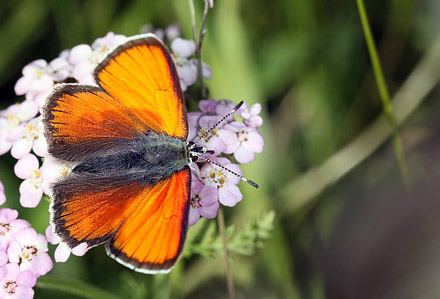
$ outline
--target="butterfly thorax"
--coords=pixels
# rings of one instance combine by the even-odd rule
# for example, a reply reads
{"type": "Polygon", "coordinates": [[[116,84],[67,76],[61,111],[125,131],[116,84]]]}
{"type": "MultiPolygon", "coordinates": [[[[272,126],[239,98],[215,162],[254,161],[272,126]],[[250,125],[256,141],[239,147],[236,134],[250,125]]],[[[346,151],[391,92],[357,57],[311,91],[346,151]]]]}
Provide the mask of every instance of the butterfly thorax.
{"type": "Polygon", "coordinates": [[[153,185],[162,180],[169,178],[176,172],[188,165],[188,151],[186,143],[178,138],[150,131],[144,135],[129,141],[116,152],[109,152],[97,157],[90,158],[76,166],[72,173],[89,175],[91,174],[101,176],[114,175],[128,176],[149,185],[153,185]]]}

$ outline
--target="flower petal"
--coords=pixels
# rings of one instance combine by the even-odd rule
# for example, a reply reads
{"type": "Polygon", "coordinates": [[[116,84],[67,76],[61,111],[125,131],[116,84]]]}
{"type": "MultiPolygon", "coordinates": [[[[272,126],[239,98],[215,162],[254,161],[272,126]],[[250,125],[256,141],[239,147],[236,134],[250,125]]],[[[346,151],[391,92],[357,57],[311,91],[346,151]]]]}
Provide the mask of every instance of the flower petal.
{"type": "Polygon", "coordinates": [[[32,148],[33,144],[33,139],[23,138],[14,143],[11,150],[11,154],[14,158],[19,159],[20,159],[30,152],[32,148]]]}
{"type": "Polygon", "coordinates": [[[65,243],[61,242],[55,251],[55,261],[59,263],[66,262],[69,257],[70,257],[71,251],[69,247],[65,243]]]}
{"type": "Polygon", "coordinates": [[[0,266],[1,266],[5,265],[8,261],[8,255],[6,251],[2,250],[0,250],[0,266]]]}
{"type": "Polygon", "coordinates": [[[45,252],[40,252],[39,250],[39,253],[37,257],[38,264],[34,267],[38,272],[39,273],[37,274],[44,275],[48,272],[53,268],[53,263],[49,255],[45,252]]]}
{"type": "Polygon", "coordinates": [[[200,217],[200,213],[199,215],[198,209],[191,206],[190,208],[188,221],[188,225],[191,226],[195,225],[199,219],[200,217]]]}
{"type": "Polygon", "coordinates": [[[258,131],[254,130],[253,131],[249,131],[248,134],[247,144],[251,150],[257,153],[261,153],[263,150],[264,144],[264,140],[262,136],[260,135],[258,131]]]}
{"type": "Polygon", "coordinates": [[[23,122],[23,121],[27,121],[31,119],[36,116],[39,110],[38,106],[34,101],[26,100],[19,105],[17,113],[17,117],[23,122]]]}
{"type": "Polygon", "coordinates": [[[48,250],[47,241],[45,237],[41,234],[37,234],[37,237],[35,243],[34,243],[36,248],[40,251],[47,252],[48,250]]]}
{"type": "Polygon", "coordinates": [[[4,208],[0,209],[0,223],[7,224],[8,224],[15,220],[18,216],[18,211],[11,209],[7,208],[4,208]]]}
{"type": "Polygon", "coordinates": [[[33,79],[31,76],[23,76],[17,81],[14,87],[14,90],[17,96],[23,95],[27,92],[28,92],[32,83],[33,79]]]}
{"type": "Polygon", "coordinates": [[[242,200],[242,195],[239,189],[236,185],[228,184],[224,186],[224,187],[219,189],[219,199],[220,203],[226,206],[232,207],[242,200]]]}
{"type": "Polygon", "coordinates": [[[17,241],[22,245],[34,245],[35,241],[36,241],[37,235],[36,231],[32,228],[26,228],[16,233],[15,240],[17,241]]]}
{"type": "Polygon", "coordinates": [[[14,167],[14,171],[17,176],[18,177],[22,179],[26,179],[30,177],[33,171],[37,170],[39,168],[39,164],[38,160],[36,156],[32,154],[28,154],[23,157],[16,163],[14,167]]]}
{"type": "Polygon", "coordinates": [[[42,134],[41,134],[34,140],[32,149],[37,156],[44,157],[47,155],[47,144],[46,140],[42,134]]]}
{"type": "Polygon", "coordinates": [[[41,200],[43,194],[43,190],[41,186],[37,188],[36,187],[32,181],[32,180],[28,179],[24,181],[23,181],[21,185],[20,186],[20,203],[23,207],[30,208],[34,208],[38,205],[41,200]]]}
{"type": "Polygon", "coordinates": [[[15,288],[15,293],[11,296],[8,298],[13,299],[30,299],[34,298],[34,291],[32,288],[25,286],[19,286],[15,288]]]}
{"type": "Polygon", "coordinates": [[[8,255],[10,264],[11,263],[15,263],[18,264],[20,260],[20,256],[22,247],[18,241],[12,241],[9,246],[7,250],[8,255]]]}
{"type": "Polygon", "coordinates": [[[255,153],[249,149],[249,147],[245,144],[243,144],[234,152],[234,156],[237,161],[242,164],[246,164],[249,163],[254,160],[255,156],[255,153]]]}
{"type": "Polygon", "coordinates": [[[92,48],[89,45],[83,44],[76,46],[71,49],[69,57],[69,61],[72,65],[76,65],[77,64],[81,61],[87,60],[90,56],[92,52],[92,48]]]}
{"type": "Polygon", "coordinates": [[[5,273],[5,277],[2,279],[8,281],[10,280],[15,281],[16,281],[20,273],[20,270],[18,264],[14,263],[9,263],[2,267],[5,273]]]}
{"type": "Polygon", "coordinates": [[[59,238],[53,233],[53,229],[52,225],[49,225],[46,229],[45,234],[47,241],[53,245],[55,245],[59,243],[59,238]]]}
{"type": "Polygon", "coordinates": [[[75,247],[71,250],[74,255],[78,256],[82,256],[88,251],[88,247],[87,243],[84,242],[75,247]]]}
{"type": "Polygon", "coordinates": [[[181,66],[177,65],[176,67],[180,80],[184,82],[186,86],[190,86],[194,84],[196,82],[197,78],[197,70],[192,67],[191,65],[187,65],[181,66]]]}
{"type": "Polygon", "coordinates": [[[195,50],[196,50],[196,46],[193,40],[187,40],[177,37],[179,38],[174,39],[172,43],[171,44],[171,50],[178,56],[187,58],[194,54],[195,50]]]}
{"type": "Polygon", "coordinates": [[[35,285],[36,281],[37,278],[35,274],[30,271],[24,271],[19,274],[17,281],[18,284],[24,286],[31,288],[35,285]]]}

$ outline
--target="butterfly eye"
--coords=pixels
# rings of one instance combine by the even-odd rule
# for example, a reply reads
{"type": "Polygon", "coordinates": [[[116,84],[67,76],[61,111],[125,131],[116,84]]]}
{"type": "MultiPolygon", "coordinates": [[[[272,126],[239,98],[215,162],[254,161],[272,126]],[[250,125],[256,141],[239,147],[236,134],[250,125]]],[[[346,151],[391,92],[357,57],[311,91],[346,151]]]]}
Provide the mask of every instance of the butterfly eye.
{"type": "Polygon", "coordinates": [[[191,156],[191,160],[192,162],[196,162],[198,160],[198,156],[191,156]]]}

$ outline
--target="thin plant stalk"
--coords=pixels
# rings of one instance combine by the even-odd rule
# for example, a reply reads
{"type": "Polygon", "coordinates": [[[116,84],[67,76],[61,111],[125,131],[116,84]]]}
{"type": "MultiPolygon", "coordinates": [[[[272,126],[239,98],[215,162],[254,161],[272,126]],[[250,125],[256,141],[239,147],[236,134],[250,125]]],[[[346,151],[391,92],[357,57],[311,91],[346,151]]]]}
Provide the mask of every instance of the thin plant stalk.
{"type": "Polygon", "coordinates": [[[192,28],[193,39],[196,44],[197,42],[197,29],[195,11],[194,4],[193,0],[188,0],[188,3],[190,12],[190,16],[191,20],[192,28]]]}
{"type": "MultiPolygon", "coordinates": [[[[197,38],[197,28],[195,11],[194,4],[194,0],[188,0],[192,25],[192,30],[194,42],[196,43],[196,58],[198,62],[197,65],[198,77],[200,78],[201,86],[202,98],[206,98],[207,94],[206,88],[204,84],[201,54],[202,45],[205,34],[204,28],[209,8],[213,8],[214,5],[212,0],[205,0],[204,11],[200,28],[200,32],[197,38]]],[[[235,299],[235,292],[231,269],[230,269],[226,237],[224,216],[222,208],[220,208],[218,214],[218,221],[219,229],[222,239],[224,254],[225,269],[226,281],[229,295],[230,299],[235,299]]]]}
{"type": "Polygon", "coordinates": [[[394,115],[392,106],[388,90],[383,73],[380,61],[372,34],[363,0],[356,0],[358,7],[361,21],[373,69],[384,113],[392,132],[392,141],[397,161],[402,178],[408,190],[411,191],[411,185],[402,142],[398,132],[398,128],[396,119],[394,115]]]}
{"type": "Polygon", "coordinates": [[[213,1],[205,0],[204,12],[203,13],[202,22],[200,28],[199,34],[197,37],[197,29],[195,11],[194,4],[193,0],[188,0],[192,25],[193,38],[196,45],[196,53],[195,51],[197,62],[197,71],[201,84],[201,94],[202,98],[207,98],[207,92],[206,88],[204,84],[203,73],[201,54],[202,45],[204,38],[206,32],[205,32],[204,28],[209,8],[213,8],[213,1]]]}
{"type": "Polygon", "coordinates": [[[235,299],[235,293],[234,284],[230,267],[228,254],[227,241],[225,229],[225,225],[223,209],[220,207],[218,211],[218,217],[217,215],[218,221],[219,229],[222,239],[223,248],[224,252],[224,257],[225,269],[226,281],[228,290],[229,298],[231,299],[235,299]]]}

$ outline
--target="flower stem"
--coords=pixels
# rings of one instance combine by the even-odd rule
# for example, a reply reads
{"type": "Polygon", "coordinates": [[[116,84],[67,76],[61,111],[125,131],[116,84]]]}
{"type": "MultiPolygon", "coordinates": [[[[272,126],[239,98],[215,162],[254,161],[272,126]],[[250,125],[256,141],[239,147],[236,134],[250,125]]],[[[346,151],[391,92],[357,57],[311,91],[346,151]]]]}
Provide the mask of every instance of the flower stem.
{"type": "Polygon", "coordinates": [[[121,297],[115,295],[105,290],[95,287],[84,282],[71,279],[63,278],[56,278],[48,276],[43,276],[37,279],[36,287],[38,288],[58,291],[84,298],[96,299],[99,298],[120,299],[121,297]]]}
{"type": "Polygon", "coordinates": [[[401,138],[399,137],[397,122],[395,116],[394,116],[389,94],[376,48],[372,34],[363,0],[356,0],[358,7],[361,21],[367,45],[372,64],[377,86],[382,103],[383,111],[386,117],[392,132],[392,141],[397,161],[402,178],[408,190],[411,191],[411,185],[404,152],[401,138]]]}
{"type": "Polygon", "coordinates": [[[197,31],[196,20],[194,4],[193,0],[188,0],[188,2],[190,13],[191,20],[192,26],[192,30],[194,42],[197,43],[197,31]]]}
{"type": "Polygon", "coordinates": [[[222,239],[224,255],[225,268],[225,272],[227,285],[229,296],[230,299],[235,299],[235,294],[234,285],[233,281],[232,274],[230,267],[228,254],[227,241],[225,229],[225,224],[223,210],[221,206],[218,211],[218,223],[219,229],[222,239]]]}
{"type": "Polygon", "coordinates": [[[195,13],[194,4],[193,0],[188,0],[190,11],[192,26],[193,38],[196,45],[197,72],[200,79],[201,85],[201,93],[202,98],[207,98],[207,92],[206,88],[204,84],[203,73],[201,54],[202,45],[205,34],[204,28],[209,8],[213,8],[213,1],[205,0],[205,5],[203,14],[202,21],[198,38],[197,37],[197,29],[195,13]]]}

